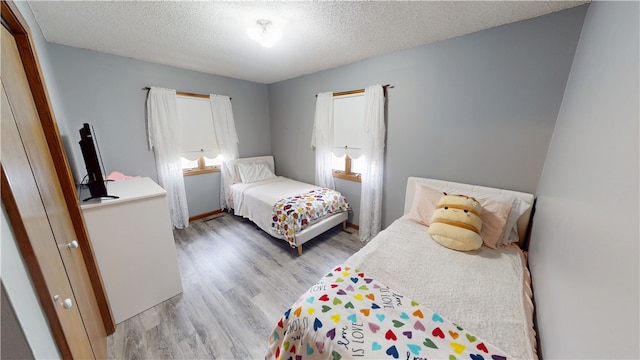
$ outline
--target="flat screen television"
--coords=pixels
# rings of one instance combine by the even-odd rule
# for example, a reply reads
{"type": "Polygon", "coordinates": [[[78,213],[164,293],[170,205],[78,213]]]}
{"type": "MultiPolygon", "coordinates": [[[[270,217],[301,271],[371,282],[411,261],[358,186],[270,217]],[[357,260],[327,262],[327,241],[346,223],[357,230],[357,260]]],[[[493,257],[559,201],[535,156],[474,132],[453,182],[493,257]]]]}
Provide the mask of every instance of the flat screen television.
{"type": "Polygon", "coordinates": [[[87,172],[85,185],[88,187],[91,196],[82,200],[85,201],[97,198],[117,198],[117,196],[108,195],[105,181],[103,177],[103,167],[101,161],[99,150],[97,144],[94,140],[93,129],[89,124],[84,123],[82,128],[79,131],[81,140],[79,142],[87,172]]]}

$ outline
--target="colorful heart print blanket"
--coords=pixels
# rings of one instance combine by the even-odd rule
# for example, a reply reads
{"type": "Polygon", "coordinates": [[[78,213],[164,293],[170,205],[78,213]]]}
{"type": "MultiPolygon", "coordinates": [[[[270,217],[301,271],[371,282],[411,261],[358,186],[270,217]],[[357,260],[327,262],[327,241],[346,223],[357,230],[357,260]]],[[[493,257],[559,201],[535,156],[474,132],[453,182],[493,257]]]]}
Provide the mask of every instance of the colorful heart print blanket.
{"type": "Polygon", "coordinates": [[[269,337],[266,359],[300,360],[305,359],[380,359],[385,358],[418,360],[427,359],[440,359],[503,360],[510,359],[508,355],[435,312],[407,298],[361,272],[343,265],[335,268],[304,294],[284,314],[269,337]]]}
{"type": "Polygon", "coordinates": [[[278,201],[274,206],[272,212],[272,229],[277,233],[283,236],[292,246],[297,245],[295,242],[295,234],[316,221],[331,214],[347,211],[349,209],[349,205],[345,197],[337,191],[326,188],[319,188],[303,194],[292,196],[278,201]]]}

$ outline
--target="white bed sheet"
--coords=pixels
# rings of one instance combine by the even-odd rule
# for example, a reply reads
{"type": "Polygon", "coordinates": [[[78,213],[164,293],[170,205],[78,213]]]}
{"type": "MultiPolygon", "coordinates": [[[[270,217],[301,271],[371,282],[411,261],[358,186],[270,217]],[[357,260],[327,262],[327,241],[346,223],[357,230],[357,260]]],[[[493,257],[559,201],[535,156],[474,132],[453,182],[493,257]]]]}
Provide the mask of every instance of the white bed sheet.
{"type": "Polygon", "coordinates": [[[536,359],[529,335],[529,324],[525,308],[525,298],[523,287],[525,275],[521,251],[514,247],[495,250],[486,247],[470,252],[459,252],[445,248],[430,238],[427,227],[402,218],[397,220],[358,252],[347,259],[346,264],[359,269],[403,295],[410,298],[435,311],[518,359],[536,359]]]}
{"type": "Polygon", "coordinates": [[[282,235],[272,231],[271,223],[273,207],[278,201],[287,197],[293,196],[311,191],[320,187],[313,185],[293,180],[282,176],[279,176],[275,178],[252,183],[239,183],[231,186],[233,198],[234,214],[249,219],[257,225],[263,230],[273,236],[279,238],[283,238],[282,235]]]}

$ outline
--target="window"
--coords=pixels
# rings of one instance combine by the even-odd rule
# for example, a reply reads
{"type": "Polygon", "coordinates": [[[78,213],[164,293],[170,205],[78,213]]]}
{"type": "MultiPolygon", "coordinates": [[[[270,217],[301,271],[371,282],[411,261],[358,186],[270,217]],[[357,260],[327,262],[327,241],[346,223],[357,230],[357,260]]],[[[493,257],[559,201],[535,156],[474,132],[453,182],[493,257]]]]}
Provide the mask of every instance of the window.
{"type": "Polygon", "coordinates": [[[344,95],[334,95],[333,101],[334,123],[334,146],[332,163],[333,173],[334,177],[354,181],[362,181],[360,176],[364,163],[362,153],[362,130],[364,115],[364,92],[352,93],[344,95]]]}
{"type": "Polygon", "coordinates": [[[214,131],[213,120],[210,102],[208,97],[199,97],[178,95],[176,100],[180,125],[181,155],[183,173],[185,176],[220,171],[220,167],[222,159],[214,131]]]}

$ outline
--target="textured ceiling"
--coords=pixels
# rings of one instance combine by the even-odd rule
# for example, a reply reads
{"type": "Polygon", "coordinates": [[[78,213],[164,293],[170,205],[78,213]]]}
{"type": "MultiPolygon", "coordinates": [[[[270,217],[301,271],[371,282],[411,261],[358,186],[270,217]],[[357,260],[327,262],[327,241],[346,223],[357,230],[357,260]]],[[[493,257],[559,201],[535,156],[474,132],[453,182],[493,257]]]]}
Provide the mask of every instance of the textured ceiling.
{"type": "Polygon", "coordinates": [[[313,1],[282,2],[278,1],[209,1],[28,1],[45,38],[51,42],[214,74],[268,84],[394,52],[517,21],[527,19],[583,4],[588,1],[413,1],[409,2],[313,1]],[[270,20],[283,31],[282,40],[271,48],[263,48],[248,37],[246,29],[262,18],[270,20]]]}

